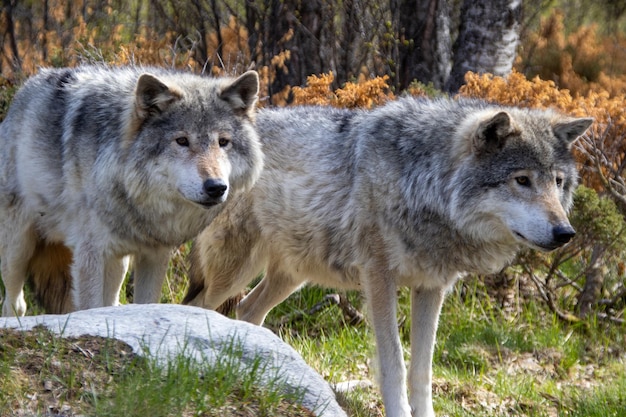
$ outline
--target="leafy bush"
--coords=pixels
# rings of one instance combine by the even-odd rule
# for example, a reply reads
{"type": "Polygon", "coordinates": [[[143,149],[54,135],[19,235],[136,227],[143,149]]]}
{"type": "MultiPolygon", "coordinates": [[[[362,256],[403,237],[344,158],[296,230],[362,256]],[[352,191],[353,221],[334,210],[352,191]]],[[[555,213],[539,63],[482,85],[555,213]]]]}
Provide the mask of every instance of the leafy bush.
{"type": "Polygon", "coordinates": [[[303,87],[293,87],[292,92],[294,97],[293,104],[298,105],[308,104],[319,105],[331,105],[343,108],[369,108],[383,103],[386,101],[394,98],[387,84],[388,76],[378,77],[367,79],[361,78],[357,83],[348,83],[342,88],[332,91],[332,84],[334,80],[334,76],[331,72],[320,76],[312,75],[307,78],[307,85],[303,87]]]}
{"type": "Polygon", "coordinates": [[[557,9],[540,22],[538,30],[530,33],[523,41],[521,52],[516,68],[531,78],[537,76],[544,80],[554,81],[562,89],[567,89],[574,95],[585,95],[592,91],[606,91],[613,95],[626,94],[626,39],[622,33],[601,34],[597,24],[579,26],[568,34],[564,23],[565,15],[557,9]]]}
{"type": "Polygon", "coordinates": [[[0,122],[4,119],[14,96],[17,90],[17,86],[7,79],[0,76],[0,122]]]}
{"type": "Polygon", "coordinates": [[[511,270],[520,270],[533,282],[539,295],[560,318],[570,322],[577,322],[595,309],[599,317],[620,322],[623,315],[626,299],[624,295],[624,258],[626,245],[626,224],[614,201],[606,197],[600,197],[594,190],[580,185],[574,197],[574,205],[570,218],[572,224],[577,231],[576,237],[567,245],[550,254],[528,251],[520,256],[511,270]]]}

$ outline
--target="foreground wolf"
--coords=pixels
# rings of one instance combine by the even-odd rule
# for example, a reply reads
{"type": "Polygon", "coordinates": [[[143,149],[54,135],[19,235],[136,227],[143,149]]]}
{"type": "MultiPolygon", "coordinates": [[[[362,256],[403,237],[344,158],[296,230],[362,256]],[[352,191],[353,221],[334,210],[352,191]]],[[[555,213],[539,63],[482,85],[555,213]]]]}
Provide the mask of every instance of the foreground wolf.
{"type": "Polygon", "coordinates": [[[132,255],[134,266],[134,301],[142,303],[157,302],[172,249],[195,236],[213,219],[229,196],[252,185],[262,169],[262,156],[253,121],[258,89],[258,74],[249,72],[236,79],[228,78],[214,79],[158,69],[122,68],[117,69],[94,66],[75,69],[44,70],[29,80],[17,94],[5,120],[0,126],[0,257],[2,277],[6,292],[2,315],[24,315],[26,308],[23,292],[24,281],[30,275],[48,310],[60,312],[117,304],[121,285],[128,266],[128,255],[132,255]],[[70,283],[73,297],[68,296],[70,283]]]}
{"type": "Polygon", "coordinates": [[[184,302],[212,309],[239,292],[265,268],[266,276],[237,306],[238,318],[261,325],[269,310],[306,282],[339,288],[358,288],[364,292],[376,337],[382,395],[388,416],[434,417],[431,394],[431,364],[439,312],[445,294],[463,272],[491,273],[502,269],[522,246],[548,251],[567,243],[575,234],[566,216],[578,178],[570,150],[573,141],[590,126],[592,119],[574,119],[548,111],[500,107],[473,100],[429,100],[405,98],[368,112],[339,110],[328,108],[301,108],[260,111],[256,120],[265,155],[265,168],[257,184],[238,200],[231,200],[212,224],[196,240],[191,255],[190,288],[184,302]],[[407,398],[402,349],[396,321],[396,290],[399,285],[412,287],[410,402],[407,398]]]}

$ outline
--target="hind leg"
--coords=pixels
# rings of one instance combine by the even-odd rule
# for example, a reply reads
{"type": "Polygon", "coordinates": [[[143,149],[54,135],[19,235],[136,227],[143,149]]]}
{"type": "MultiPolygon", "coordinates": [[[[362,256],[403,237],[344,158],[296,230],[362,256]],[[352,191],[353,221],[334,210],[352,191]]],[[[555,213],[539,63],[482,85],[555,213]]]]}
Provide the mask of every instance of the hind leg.
{"type": "Polygon", "coordinates": [[[270,264],[265,277],[261,281],[237,306],[237,318],[254,324],[261,325],[271,309],[283,301],[303,284],[303,281],[294,279],[290,274],[283,272],[279,269],[277,264],[270,264]]]}
{"type": "Polygon", "coordinates": [[[202,307],[211,309],[215,309],[230,298],[236,296],[242,292],[250,282],[262,272],[265,265],[265,261],[264,257],[258,255],[252,254],[247,258],[244,257],[237,259],[229,254],[227,259],[222,259],[221,263],[214,260],[209,260],[205,265],[205,289],[202,298],[202,307]]]}
{"type": "Polygon", "coordinates": [[[261,238],[261,231],[252,210],[252,194],[245,193],[236,198],[229,201],[221,212],[205,230],[198,235],[193,244],[189,258],[190,262],[189,276],[190,286],[183,303],[215,310],[231,297],[239,296],[248,284],[265,269],[267,258],[266,248],[261,238]]]}
{"type": "Polygon", "coordinates": [[[238,296],[252,280],[262,272],[266,264],[266,255],[264,247],[259,241],[259,233],[252,227],[236,227],[226,221],[215,221],[197,237],[193,244],[189,257],[190,266],[189,271],[190,288],[182,303],[215,310],[231,297],[238,296]]]}
{"type": "Polygon", "coordinates": [[[26,304],[23,289],[28,273],[28,264],[35,251],[37,240],[36,234],[32,228],[25,230],[18,231],[13,227],[11,233],[6,233],[3,238],[1,260],[0,264],[3,283],[5,288],[5,295],[2,312],[2,316],[23,316],[26,312],[26,304]]]}

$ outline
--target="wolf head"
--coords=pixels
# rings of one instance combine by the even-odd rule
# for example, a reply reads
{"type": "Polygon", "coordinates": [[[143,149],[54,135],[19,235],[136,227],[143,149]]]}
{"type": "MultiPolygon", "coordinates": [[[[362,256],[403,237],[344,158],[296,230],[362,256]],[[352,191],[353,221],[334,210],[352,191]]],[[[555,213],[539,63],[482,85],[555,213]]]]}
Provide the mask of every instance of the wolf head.
{"type": "Polygon", "coordinates": [[[573,118],[546,111],[511,108],[507,109],[486,109],[463,127],[468,160],[466,175],[474,177],[472,181],[464,181],[469,186],[461,192],[466,197],[456,200],[472,207],[472,211],[465,211],[466,224],[477,226],[473,233],[494,238],[505,234],[516,242],[544,251],[553,250],[565,244],[576,234],[566,215],[572,203],[572,194],[577,184],[577,176],[571,151],[572,143],[589,128],[593,120],[589,118],[573,118]],[[467,220],[481,218],[481,222],[467,220]]]}
{"type": "Polygon", "coordinates": [[[237,78],[209,78],[181,73],[143,73],[138,77],[135,88],[135,97],[126,136],[126,145],[134,162],[144,168],[144,181],[156,179],[166,186],[173,188],[187,201],[205,207],[211,207],[225,201],[230,191],[248,188],[259,177],[262,164],[262,157],[258,140],[253,124],[259,84],[257,72],[250,71],[237,78]]]}

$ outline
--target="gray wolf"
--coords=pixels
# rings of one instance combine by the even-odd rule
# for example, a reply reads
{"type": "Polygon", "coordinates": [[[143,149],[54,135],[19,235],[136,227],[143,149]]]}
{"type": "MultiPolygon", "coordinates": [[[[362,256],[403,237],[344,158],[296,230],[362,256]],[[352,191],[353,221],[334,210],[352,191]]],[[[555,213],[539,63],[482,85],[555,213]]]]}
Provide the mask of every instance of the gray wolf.
{"type": "Polygon", "coordinates": [[[156,68],[123,67],[113,68],[102,65],[60,69],[46,69],[28,80],[18,92],[0,128],[0,261],[5,293],[2,315],[23,315],[27,311],[22,288],[30,275],[46,306],[57,313],[117,304],[121,286],[131,258],[134,270],[134,301],[140,303],[157,302],[172,249],[196,236],[220,212],[224,202],[252,185],[262,170],[262,151],[253,125],[258,91],[258,75],[250,71],[237,78],[212,78],[156,68]]]}
{"type": "Polygon", "coordinates": [[[265,277],[236,307],[237,317],[261,325],[269,310],[307,282],[328,287],[358,289],[364,293],[376,339],[380,387],[387,416],[432,417],[431,364],[439,315],[445,293],[464,272],[492,273],[504,267],[522,246],[549,251],[567,243],[575,233],[566,216],[578,178],[571,152],[572,142],[590,126],[592,119],[572,118],[549,111],[503,107],[473,100],[427,99],[403,98],[370,111],[353,111],[311,107],[261,110],[257,116],[257,130],[262,141],[265,163],[261,177],[251,190],[231,202],[196,239],[190,257],[190,288],[185,303],[213,309],[240,291],[265,269],[265,277]],[[396,317],[397,286],[411,287],[411,361],[408,377],[410,400],[407,395],[406,373],[396,317]]]}

